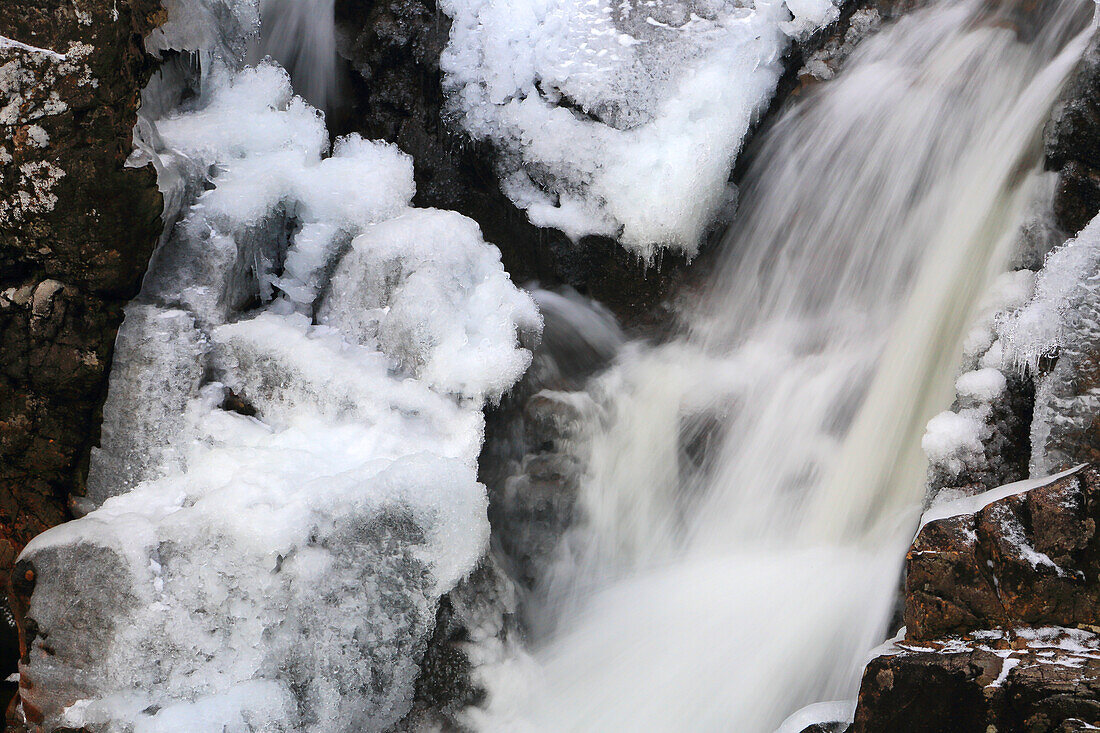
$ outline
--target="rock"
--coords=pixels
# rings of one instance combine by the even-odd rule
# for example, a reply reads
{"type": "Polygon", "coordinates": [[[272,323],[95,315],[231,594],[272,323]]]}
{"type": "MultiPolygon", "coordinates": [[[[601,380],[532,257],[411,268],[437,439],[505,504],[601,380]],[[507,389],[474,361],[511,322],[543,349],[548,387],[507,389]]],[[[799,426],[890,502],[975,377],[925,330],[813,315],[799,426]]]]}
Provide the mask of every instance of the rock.
{"type": "Polygon", "coordinates": [[[480,704],[486,698],[486,689],[479,675],[478,666],[503,661],[510,651],[509,645],[517,632],[515,586],[501,568],[493,553],[489,553],[468,577],[441,599],[435,628],[422,661],[412,709],[392,730],[396,731],[465,730],[460,716],[467,707],[480,704]]]}
{"type": "Polygon", "coordinates": [[[554,392],[544,389],[526,400],[521,418],[524,437],[520,457],[508,464],[508,469],[488,480],[490,491],[490,519],[494,533],[517,581],[526,589],[533,589],[545,578],[560,539],[573,522],[579,486],[584,466],[573,444],[574,433],[585,421],[582,411],[587,395],[554,392]]]}
{"type": "Polygon", "coordinates": [[[89,446],[94,443],[115,335],[125,301],[136,292],[160,229],[161,198],[151,169],[126,168],[140,91],[153,68],[140,40],[154,25],[161,5],[155,0],[8,0],[0,5],[0,29],[15,42],[0,41],[0,362],[0,570],[6,578],[17,553],[33,535],[68,518],[69,494],[81,490],[89,446]]]}
{"type": "Polygon", "coordinates": [[[1047,169],[1060,171],[1060,180],[1054,203],[1056,221],[1065,232],[1072,235],[1084,227],[1100,208],[1100,93],[1100,38],[1094,37],[1055,108],[1044,134],[1045,164],[1047,169]]]}
{"type": "Polygon", "coordinates": [[[1100,721],[1100,541],[1096,536],[1096,520],[1100,512],[1100,471],[1092,464],[1034,489],[997,499],[974,511],[975,497],[953,506],[931,508],[944,517],[927,522],[918,534],[906,558],[905,639],[892,641],[865,668],[852,733],[1062,733],[1095,729],[1100,721]],[[950,517],[953,507],[963,512],[950,517]]]}
{"type": "Polygon", "coordinates": [[[1100,541],[1096,531],[1100,510],[1100,473],[1092,465],[1032,491],[996,500],[975,513],[931,521],[920,530],[906,558],[906,593],[904,617],[909,640],[931,639],[950,633],[1025,625],[1100,625],[1100,541]]]}
{"type": "Polygon", "coordinates": [[[980,632],[928,642],[898,642],[885,654],[872,659],[864,672],[854,724],[848,733],[1066,733],[1094,729],[1100,720],[1100,636],[1091,631],[1047,628],[1002,632],[980,632]]]}

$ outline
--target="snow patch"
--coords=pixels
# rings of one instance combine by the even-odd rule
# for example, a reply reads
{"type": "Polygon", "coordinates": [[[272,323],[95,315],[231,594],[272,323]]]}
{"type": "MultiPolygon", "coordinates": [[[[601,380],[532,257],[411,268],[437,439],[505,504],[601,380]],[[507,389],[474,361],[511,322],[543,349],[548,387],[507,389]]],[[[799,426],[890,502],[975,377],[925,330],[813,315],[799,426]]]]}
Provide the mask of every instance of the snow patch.
{"type": "Polygon", "coordinates": [[[1086,466],[1082,464],[1056,475],[1011,483],[979,494],[933,504],[921,517],[920,528],[933,521],[958,516],[977,513],[987,506],[999,500],[1024,493],[1039,487],[1046,486],[1075,473],[1086,466]]]}

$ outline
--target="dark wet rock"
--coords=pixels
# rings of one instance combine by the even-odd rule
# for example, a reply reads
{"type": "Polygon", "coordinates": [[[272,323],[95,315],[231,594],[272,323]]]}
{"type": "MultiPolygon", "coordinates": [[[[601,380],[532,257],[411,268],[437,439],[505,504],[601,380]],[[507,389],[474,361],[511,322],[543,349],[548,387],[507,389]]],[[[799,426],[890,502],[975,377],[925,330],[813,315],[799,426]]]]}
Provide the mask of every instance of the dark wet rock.
{"type": "Polygon", "coordinates": [[[1089,466],[1048,485],[990,503],[975,514],[967,514],[931,521],[921,529],[906,558],[906,599],[904,616],[909,639],[931,639],[949,633],[1023,625],[1100,625],[1100,539],[1095,532],[1100,511],[1100,472],[1089,466]]]}
{"type": "Polygon", "coordinates": [[[6,601],[0,604],[0,716],[9,708],[18,691],[17,683],[7,681],[11,676],[17,672],[17,661],[19,656],[18,631],[14,616],[8,607],[6,601]]]}
{"type": "Polygon", "coordinates": [[[1063,733],[1095,729],[1100,722],[1100,638],[1093,632],[1071,629],[1027,629],[1003,633],[987,632],[916,643],[898,642],[868,664],[864,672],[855,719],[849,733],[1063,733]]]}
{"type": "Polygon", "coordinates": [[[596,405],[585,388],[589,380],[611,364],[626,340],[618,324],[608,310],[568,289],[556,293],[540,289],[532,292],[545,318],[541,342],[533,349],[533,362],[524,378],[487,416],[486,439],[479,462],[479,479],[487,486],[490,499],[489,516],[500,562],[524,591],[534,590],[544,579],[559,541],[573,522],[578,491],[585,461],[579,432],[593,419],[596,405]]]}
{"type": "Polygon", "coordinates": [[[490,484],[490,519],[501,549],[509,561],[517,581],[527,589],[533,589],[545,577],[559,541],[573,521],[583,465],[574,443],[575,431],[586,421],[583,412],[586,395],[541,391],[526,401],[522,417],[525,449],[520,459],[509,464],[511,470],[490,484]]]}
{"type": "Polygon", "coordinates": [[[396,732],[466,730],[459,716],[466,708],[483,703],[486,691],[476,669],[478,665],[503,660],[511,640],[517,634],[515,587],[490,552],[473,572],[440,600],[435,629],[421,663],[421,670],[416,682],[414,703],[411,710],[392,730],[396,732]]]}
{"type": "Polygon", "coordinates": [[[1060,172],[1059,184],[1054,203],[1056,219],[1061,228],[1069,234],[1078,233],[1100,210],[1100,39],[1094,37],[1056,106],[1044,135],[1045,158],[1046,168],[1060,172]]]}
{"type": "Polygon", "coordinates": [[[0,4],[0,25],[5,36],[43,51],[11,45],[0,46],[0,399],[0,573],[6,578],[19,551],[32,536],[68,518],[70,494],[81,490],[89,447],[94,443],[115,335],[126,300],[136,292],[160,228],[161,199],[152,170],[126,168],[140,92],[152,68],[140,40],[156,22],[160,6],[156,0],[83,0],[78,4],[56,0],[7,0],[0,4]]]}

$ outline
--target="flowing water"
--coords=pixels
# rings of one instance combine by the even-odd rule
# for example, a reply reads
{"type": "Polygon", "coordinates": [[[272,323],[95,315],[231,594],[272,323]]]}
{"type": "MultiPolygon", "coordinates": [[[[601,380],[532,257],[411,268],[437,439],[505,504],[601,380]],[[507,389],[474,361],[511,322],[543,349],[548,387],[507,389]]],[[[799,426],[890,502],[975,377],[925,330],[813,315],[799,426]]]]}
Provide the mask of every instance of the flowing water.
{"type": "Polygon", "coordinates": [[[254,62],[269,55],[290,73],[296,93],[318,108],[331,113],[338,104],[340,96],[339,61],[336,48],[335,0],[261,0],[261,31],[257,48],[253,49],[250,60],[254,62]]]}
{"type": "Polygon", "coordinates": [[[904,552],[922,501],[925,465],[918,451],[925,422],[948,405],[966,326],[992,277],[1006,268],[1022,215],[1037,187],[1041,129],[1061,86],[1082,51],[1090,1],[1061,1],[1047,14],[991,12],[985,2],[943,0],[900,20],[860,45],[835,81],[821,86],[781,117],[753,156],[738,216],[721,246],[721,262],[682,336],[660,347],[631,346],[593,389],[608,414],[592,431],[590,467],[580,498],[583,520],[568,536],[557,568],[539,599],[533,656],[526,683],[517,681],[516,668],[500,670],[493,688],[494,726],[552,731],[701,730],[768,733],[804,704],[853,697],[867,652],[884,638],[904,552]]]}

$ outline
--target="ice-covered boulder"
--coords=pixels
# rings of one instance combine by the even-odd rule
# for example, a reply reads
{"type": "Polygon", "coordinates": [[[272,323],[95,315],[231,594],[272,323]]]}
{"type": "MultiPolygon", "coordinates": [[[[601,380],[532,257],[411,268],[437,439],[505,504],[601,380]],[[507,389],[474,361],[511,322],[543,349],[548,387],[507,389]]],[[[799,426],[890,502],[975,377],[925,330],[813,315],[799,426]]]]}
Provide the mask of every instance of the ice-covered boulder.
{"type": "Polygon", "coordinates": [[[166,200],[180,203],[138,299],[128,307],[89,483],[94,512],[35,538],[18,561],[25,653],[20,666],[24,711],[31,726],[48,731],[62,725],[96,731],[367,731],[384,729],[401,719],[413,704],[422,657],[436,628],[439,601],[478,565],[488,545],[487,495],[476,474],[487,400],[497,399],[526,369],[541,320],[533,301],[512,285],[495,250],[472,221],[448,212],[412,209],[412,162],[394,146],[349,135],[330,147],[321,115],[293,94],[287,74],[269,61],[251,68],[218,56],[244,46],[225,36],[241,26],[238,5],[196,0],[168,6],[175,36],[154,39],[168,49],[193,38],[220,40],[199,56],[201,75],[175,79],[198,95],[147,120],[138,132],[142,153],[155,161],[166,200]],[[185,18],[224,18],[226,26],[182,33],[174,13],[185,18]]]}
{"type": "Polygon", "coordinates": [[[521,377],[530,363],[530,353],[514,349],[518,329],[528,332],[538,329],[539,315],[533,301],[511,285],[495,250],[480,246],[481,234],[477,223],[454,212],[420,209],[369,227],[356,239],[337,267],[319,311],[319,320],[376,346],[409,373],[445,392],[496,399],[521,377]]]}
{"type": "Polygon", "coordinates": [[[452,18],[451,35],[440,61],[453,113],[470,136],[494,144],[503,191],[538,226],[557,228],[574,239],[593,234],[615,237],[631,251],[651,261],[664,246],[691,255],[729,193],[726,182],[749,126],[766,107],[783,72],[781,59],[792,37],[802,37],[838,17],[833,0],[734,2],[730,0],[670,0],[659,2],[604,0],[552,0],[548,2],[503,2],[499,0],[444,0],[439,7],[452,18]]]}

